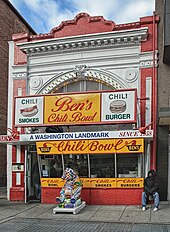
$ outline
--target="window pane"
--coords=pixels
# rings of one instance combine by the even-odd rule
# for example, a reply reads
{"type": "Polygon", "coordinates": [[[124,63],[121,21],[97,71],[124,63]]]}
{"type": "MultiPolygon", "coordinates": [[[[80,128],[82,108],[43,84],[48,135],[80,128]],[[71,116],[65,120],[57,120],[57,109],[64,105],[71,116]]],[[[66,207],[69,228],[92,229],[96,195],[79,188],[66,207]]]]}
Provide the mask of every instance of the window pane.
{"type": "Polygon", "coordinates": [[[142,172],[139,172],[138,167],[141,167],[141,161],[140,157],[142,157],[141,154],[117,154],[117,176],[121,178],[122,176],[122,178],[141,177],[137,175],[137,174],[142,172]]]}
{"type": "Polygon", "coordinates": [[[67,87],[67,92],[79,92],[80,90],[80,82],[79,81],[77,82],[73,82],[68,84],[67,87]]]}
{"type": "Polygon", "coordinates": [[[80,177],[88,177],[88,162],[87,155],[83,154],[84,155],[79,154],[81,155],[64,155],[64,168],[69,167],[67,168],[72,168],[79,176],[80,177]]]}
{"type": "Polygon", "coordinates": [[[55,178],[61,178],[63,172],[62,165],[62,159],[61,155],[43,155],[45,156],[40,156],[41,160],[41,166],[40,164],[41,172],[42,177],[55,178]]]}
{"type": "Polygon", "coordinates": [[[109,85],[106,85],[102,84],[102,90],[110,90],[114,88],[109,85]]]}
{"type": "Polygon", "coordinates": [[[102,154],[96,155],[90,155],[90,169],[91,177],[94,178],[98,177],[99,178],[113,178],[115,177],[114,172],[115,174],[114,163],[114,155],[110,154],[104,155],[100,155],[102,154]]]}
{"type": "Polygon", "coordinates": [[[94,91],[92,90],[96,91],[94,90],[100,90],[100,83],[99,82],[91,81],[86,81],[86,91],[94,91]]]}

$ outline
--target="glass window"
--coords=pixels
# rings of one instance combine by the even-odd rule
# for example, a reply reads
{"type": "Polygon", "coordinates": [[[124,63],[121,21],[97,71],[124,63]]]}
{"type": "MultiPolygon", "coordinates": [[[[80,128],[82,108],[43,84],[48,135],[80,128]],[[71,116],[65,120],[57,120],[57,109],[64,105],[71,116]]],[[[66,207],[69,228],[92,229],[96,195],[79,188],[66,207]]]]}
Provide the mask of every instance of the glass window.
{"type": "Polygon", "coordinates": [[[100,90],[100,83],[99,82],[91,81],[86,81],[86,87],[85,91],[91,91],[100,90]]]}
{"type": "Polygon", "coordinates": [[[91,178],[114,178],[115,176],[115,168],[114,155],[112,154],[93,154],[95,155],[90,155],[90,170],[91,178]]]}
{"type": "Polygon", "coordinates": [[[140,158],[142,158],[141,154],[116,154],[117,158],[117,177],[122,178],[140,177],[141,173],[142,161],[141,163],[142,159],[140,158]]]}
{"type": "Polygon", "coordinates": [[[66,86],[67,90],[67,92],[79,92],[80,90],[80,81],[75,81],[77,82],[72,82],[70,83],[66,86]]]}
{"type": "Polygon", "coordinates": [[[41,173],[41,177],[55,178],[59,178],[61,177],[63,172],[62,163],[62,159],[61,155],[44,155],[40,156],[40,163],[41,173]]]}
{"type": "Polygon", "coordinates": [[[64,168],[69,167],[67,168],[72,168],[79,176],[80,177],[84,177],[84,178],[89,176],[88,173],[88,159],[86,154],[82,154],[78,155],[66,155],[62,156],[64,157],[64,168]]]}

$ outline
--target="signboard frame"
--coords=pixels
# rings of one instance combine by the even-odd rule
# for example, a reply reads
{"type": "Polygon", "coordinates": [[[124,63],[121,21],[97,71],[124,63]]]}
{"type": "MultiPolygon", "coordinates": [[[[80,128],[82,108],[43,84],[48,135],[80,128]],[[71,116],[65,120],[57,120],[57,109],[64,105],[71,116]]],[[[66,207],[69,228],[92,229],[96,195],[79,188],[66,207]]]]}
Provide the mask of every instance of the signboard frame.
{"type": "MultiPolygon", "coordinates": [[[[128,89],[99,91],[81,92],[49,94],[47,95],[37,95],[19,96],[15,97],[14,111],[15,111],[14,117],[15,127],[30,127],[34,126],[38,127],[43,126],[51,126],[84,125],[88,125],[107,124],[130,123],[136,123],[137,119],[137,89],[128,89]],[[67,113],[66,107],[61,109],[61,107],[55,108],[57,103],[55,102],[49,103],[52,105],[46,104],[45,106],[45,102],[49,99],[57,98],[60,99],[65,97],[71,98],[72,104],[69,108],[69,112],[67,113]],[[47,116],[49,118],[47,108],[49,112],[49,107],[51,107],[51,112],[57,111],[56,119],[48,123],[47,116]],[[110,102],[106,108],[106,104],[103,100],[110,97],[110,102]],[[107,117],[105,117],[105,111],[107,107],[107,117]],[[96,96],[99,96],[97,102],[95,100],[96,96]],[[91,99],[93,94],[95,96],[94,100],[91,99]],[[77,117],[75,121],[75,113],[77,117]],[[99,106],[97,103],[99,100],[99,106]],[[74,121],[73,118],[73,113],[74,115],[74,121]],[[84,103],[82,97],[83,95],[84,103]],[[76,101],[76,96],[78,100],[76,101]],[[105,104],[105,106],[101,105],[105,104]],[[105,119],[110,118],[107,120],[105,119]]],[[[65,99],[65,104],[70,104],[65,99]]]]}

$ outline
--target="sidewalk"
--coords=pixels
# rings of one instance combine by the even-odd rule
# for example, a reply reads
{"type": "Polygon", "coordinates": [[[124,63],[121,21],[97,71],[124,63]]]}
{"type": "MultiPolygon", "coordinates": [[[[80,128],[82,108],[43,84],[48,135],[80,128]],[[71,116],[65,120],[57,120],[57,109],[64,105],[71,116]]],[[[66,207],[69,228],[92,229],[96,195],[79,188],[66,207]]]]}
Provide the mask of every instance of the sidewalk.
{"type": "Polygon", "coordinates": [[[150,205],[148,206],[146,211],[142,212],[140,206],[129,206],[121,205],[117,206],[117,205],[112,206],[88,205],[81,211],[78,214],[74,215],[71,213],[61,213],[53,214],[53,208],[57,206],[51,204],[31,203],[26,204],[22,202],[9,202],[4,198],[0,198],[0,224],[13,218],[41,219],[64,220],[82,221],[101,222],[108,222],[131,223],[145,223],[145,224],[149,223],[170,224],[170,202],[161,202],[160,206],[160,210],[156,212],[152,212],[154,206],[150,205]]]}
{"type": "Polygon", "coordinates": [[[7,200],[6,195],[6,188],[0,187],[0,223],[10,220],[12,218],[48,219],[57,220],[67,220],[80,221],[103,222],[108,222],[131,223],[137,223],[170,224],[170,202],[168,201],[164,202],[160,202],[159,210],[157,212],[153,212],[153,205],[148,205],[147,210],[143,212],[141,209],[141,206],[112,205],[88,205],[77,214],[75,216],[71,213],[61,213],[53,214],[53,210],[56,206],[56,204],[27,203],[21,202],[11,202],[7,200]]]}

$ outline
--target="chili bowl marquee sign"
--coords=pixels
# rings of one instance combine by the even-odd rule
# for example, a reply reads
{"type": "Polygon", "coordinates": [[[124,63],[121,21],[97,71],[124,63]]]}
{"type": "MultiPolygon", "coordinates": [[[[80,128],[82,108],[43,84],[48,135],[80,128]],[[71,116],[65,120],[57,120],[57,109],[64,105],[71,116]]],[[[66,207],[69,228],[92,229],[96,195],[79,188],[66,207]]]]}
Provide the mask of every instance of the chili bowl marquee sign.
{"type": "Polygon", "coordinates": [[[75,140],[63,141],[65,140],[59,141],[52,141],[40,142],[36,142],[37,149],[37,153],[40,155],[49,154],[79,154],[98,154],[119,153],[143,153],[144,151],[144,140],[142,139],[111,139],[109,140],[75,140]]]}
{"type": "Polygon", "coordinates": [[[136,100],[137,98],[136,89],[130,89],[128,90],[114,91],[96,92],[86,93],[62,94],[39,96],[16,97],[15,102],[15,126],[24,126],[63,125],[100,124],[125,123],[136,123],[136,100]]]}

